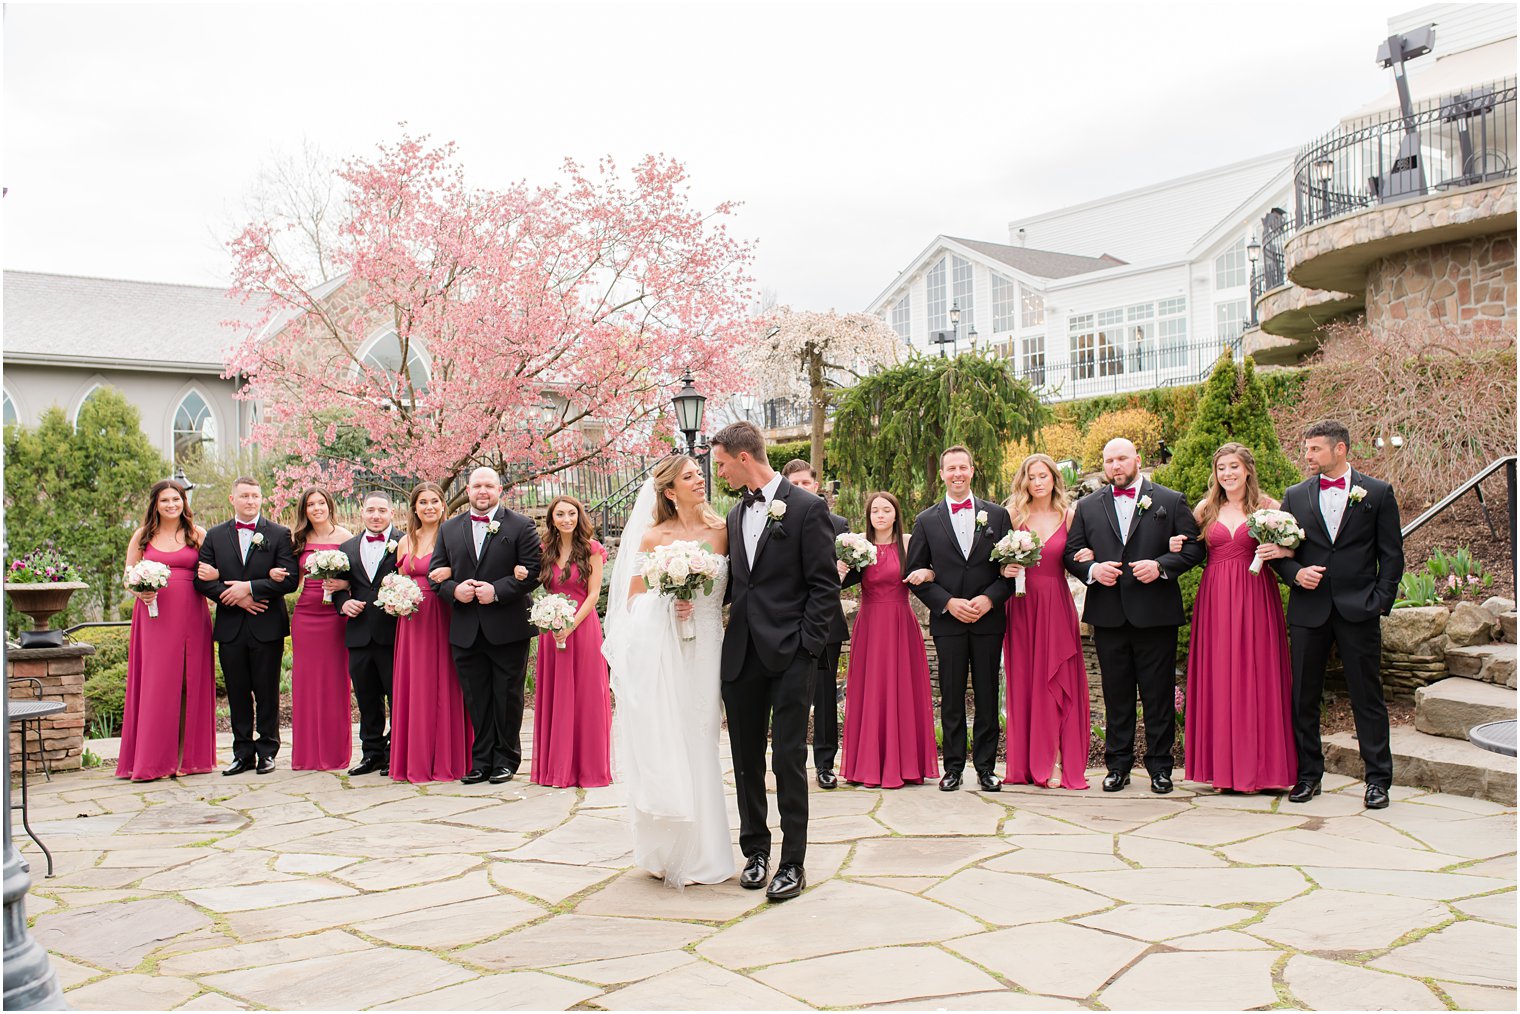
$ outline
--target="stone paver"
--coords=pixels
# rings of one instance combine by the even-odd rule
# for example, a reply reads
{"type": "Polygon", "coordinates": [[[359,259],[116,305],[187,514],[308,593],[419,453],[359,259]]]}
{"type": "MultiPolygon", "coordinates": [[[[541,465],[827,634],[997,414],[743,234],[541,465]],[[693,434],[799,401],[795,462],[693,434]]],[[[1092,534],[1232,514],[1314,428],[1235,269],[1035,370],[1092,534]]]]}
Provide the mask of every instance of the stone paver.
{"type": "Polygon", "coordinates": [[[429,1010],[567,1010],[600,993],[600,989],[532,971],[495,974],[381,1005],[375,1009],[429,1010]]]}
{"type": "Polygon", "coordinates": [[[484,940],[546,915],[545,910],[515,897],[494,896],[407,912],[353,925],[356,931],[398,946],[438,949],[448,949],[484,940]]]}
{"type": "Polygon", "coordinates": [[[1107,897],[1035,877],[976,869],[962,872],[927,892],[926,896],[997,925],[1014,925],[1063,919],[1110,907],[1114,903],[1107,897]]]}
{"type": "Polygon", "coordinates": [[[205,976],[200,980],[213,988],[241,998],[259,997],[260,1002],[279,1008],[325,1009],[362,1008],[389,1001],[392,997],[416,995],[473,978],[474,974],[432,955],[416,951],[387,948],[374,948],[363,951],[313,958],[205,976]]]}
{"type": "Polygon", "coordinates": [[[1290,868],[1229,868],[1225,869],[1153,869],[1109,872],[1060,874],[1058,878],[1095,892],[1126,901],[1165,904],[1223,905],[1235,902],[1281,902],[1307,889],[1309,885],[1300,873],[1290,868]]]}
{"type": "Polygon", "coordinates": [[[626,956],[684,947],[710,934],[711,928],[688,923],[640,919],[611,918],[564,914],[493,941],[457,952],[457,957],[472,964],[499,970],[511,970],[541,966],[549,962],[568,963],[626,956]]]}
{"type": "Polygon", "coordinates": [[[1278,905],[1264,920],[1247,928],[1251,934],[1304,951],[1365,951],[1386,948],[1411,930],[1428,929],[1449,920],[1450,914],[1444,905],[1426,900],[1320,890],[1278,905]]]}
{"type": "Polygon", "coordinates": [[[68,995],[68,1003],[75,1010],[165,1010],[177,1006],[201,991],[196,983],[187,979],[159,975],[125,974],[71,990],[68,995]]]}
{"type": "Polygon", "coordinates": [[[948,995],[1001,990],[1001,984],[974,966],[933,947],[892,947],[827,956],[790,963],[757,971],[754,978],[816,1006],[837,1007],[889,1002],[928,996],[948,995]]]}
{"type": "Polygon", "coordinates": [[[1009,850],[1010,844],[996,838],[953,838],[925,837],[921,838],[891,838],[863,841],[856,847],[849,869],[850,875],[858,877],[889,876],[922,876],[945,877],[968,865],[1009,850]]]}
{"type": "Polygon", "coordinates": [[[1435,871],[1462,861],[1460,857],[1409,847],[1399,847],[1331,835],[1317,835],[1306,832],[1290,831],[1256,838],[1244,843],[1225,846],[1219,850],[1232,861],[1249,864],[1269,862],[1296,865],[1358,867],[1379,870],[1435,871]]]}
{"type": "Polygon", "coordinates": [[[704,962],[693,962],[633,985],[612,991],[598,998],[597,1005],[608,1010],[675,1010],[698,1009],[721,1010],[807,1010],[808,1006],[756,980],[704,962]]]}
{"type": "Polygon", "coordinates": [[[1275,1003],[1277,998],[1272,982],[1271,969],[1278,956],[1269,952],[1213,952],[1209,953],[1165,953],[1148,955],[1120,976],[1098,996],[1104,1005],[1115,1010],[1243,1010],[1275,1003]]]}
{"type": "Polygon", "coordinates": [[[1373,967],[1420,977],[1426,976],[1477,985],[1488,985],[1512,988],[1516,987],[1516,930],[1473,922],[1457,922],[1412,943],[1396,948],[1372,963],[1373,967]]]}
{"type": "Polygon", "coordinates": [[[185,903],[164,898],[52,912],[39,917],[32,929],[33,936],[46,950],[59,952],[95,966],[126,971],[136,967],[152,949],[176,937],[212,925],[212,919],[185,903]]]}
{"type": "Polygon", "coordinates": [[[215,912],[232,912],[268,908],[321,899],[351,896],[358,893],[353,888],[321,879],[297,879],[264,884],[253,884],[235,887],[204,889],[185,892],[183,897],[194,904],[215,912]]]}
{"type": "Polygon", "coordinates": [[[1515,926],[1517,913],[1515,892],[1510,892],[1452,903],[1452,907],[1458,911],[1473,918],[1515,926]]]}
{"type": "Polygon", "coordinates": [[[1147,949],[1146,943],[1068,924],[1056,923],[1024,926],[948,941],[949,948],[996,972],[1020,987],[1036,993],[1085,998],[1147,949]]]}
{"type": "Polygon", "coordinates": [[[1252,914],[1236,909],[1221,909],[1199,906],[1135,904],[1075,920],[1082,925],[1143,940],[1156,942],[1213,931],[1242,922],[1252,914]]]}
{"type": "Polygon", "coordinates": [[[1290,992],[1311,1009],[1394,1010],[1444,1010],[1445,1006],[1424,984],[1402,976],[1375,972],[1355,966],[1303,954],[1292,957],[1285,968],[1284,980],[1290,992]]]}

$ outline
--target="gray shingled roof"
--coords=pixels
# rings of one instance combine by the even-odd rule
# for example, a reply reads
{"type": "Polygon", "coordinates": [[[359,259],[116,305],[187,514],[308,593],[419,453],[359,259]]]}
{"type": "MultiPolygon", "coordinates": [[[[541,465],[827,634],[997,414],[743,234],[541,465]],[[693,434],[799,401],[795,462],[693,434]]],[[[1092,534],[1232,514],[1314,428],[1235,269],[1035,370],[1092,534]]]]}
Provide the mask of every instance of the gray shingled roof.
{"type": "Polygon", "coordinates": [[[1106,254],[1096,257],[1069,254],[953,237],[946,238],[1034,277],[1055,279],[1078,275],[1120,266],[1127,262],[1106,254]]]}
{"type": "Polygon", "coordinates": [[[96,278],[6,270],[3,275],[4,298],[3,343],[5,359],[78,359],[169,364],[221,369],[227,349],[239,335],[221,323],[229,319],[252,322],[256,314],[233,299],[221,288],[96,278]]]}

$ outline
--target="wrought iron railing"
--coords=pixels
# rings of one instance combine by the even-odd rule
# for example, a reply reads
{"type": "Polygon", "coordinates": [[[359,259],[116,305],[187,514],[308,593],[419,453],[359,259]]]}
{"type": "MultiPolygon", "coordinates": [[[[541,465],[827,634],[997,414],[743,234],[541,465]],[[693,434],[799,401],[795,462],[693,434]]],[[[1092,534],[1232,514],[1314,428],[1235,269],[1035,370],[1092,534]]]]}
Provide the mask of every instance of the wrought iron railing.
{"type": "Polygon", "coordinates": [[[1405,539],[1470,491],[1474,493],[1491,534],[1498,539],[1498,532],[1489,513],[1481,483],[1502,468],[1506,474],[1506,488],[1509,518],[1509,536],[1511,552],[1511,571],[1515,580],[1520,582],[1520,554],[1517,550],[1516,540],[1517,532],[1517,456],[1511,455],[1494,460],[1408,524],[1401,528],[1401,537],[1405,539]]]}
{"type": "Polygon", "coordinates": [[[1407,118],[1399,110],[1333,131],[1300,149],[1294,164],[1295,197],[1294,220],[1299,228],[1379,204],[1514,176],[1516,171],[1516,80],[1512,78],[1418,103],[1407,118]]]}
{"type": "Polygon", "coordinates": [[[1118,343],[1037,355],[1026,363],[1009,358],[1009,369],[1036,390],[1042,401],[1052,402],[1200,383],[1208,378],[1223,353],[1228,352],[1236,362],[1242,359],[1243,327],[1237,326],[1209,341],[1180,344],[1159,344],[1153,340],[1125,345],[1118,343]]]}
{"type": "MultiPolygon", "coordinates": [[[[812,410],[810,404],[804,399],[778,398],[766,400],[761,407],[761,428],[768,430],[812,426],[812,410]]],[[[825,407],[825,419],[831,419],[836,411],[832,399],[825,407]]]]}

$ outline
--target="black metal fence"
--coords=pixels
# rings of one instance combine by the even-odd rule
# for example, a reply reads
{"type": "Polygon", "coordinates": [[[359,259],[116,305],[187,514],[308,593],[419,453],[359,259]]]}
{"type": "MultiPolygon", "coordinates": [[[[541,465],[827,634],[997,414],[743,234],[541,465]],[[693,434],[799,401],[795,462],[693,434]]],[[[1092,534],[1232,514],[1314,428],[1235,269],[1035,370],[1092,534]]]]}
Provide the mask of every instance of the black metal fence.
{"type": "Polygon", "coordinates": [[[1100,342],[1037,357],[1026,365],[1018,365],[1013,358],[1008,359],[1009,370],[1036,390],[1041,400],[1047,403],[1201,383],[1209,377],[1222,354],[1228,352],[1237,363],[1243,358],[1243,326],[1236,326],[1208,341],[1158,345],[1154,340],[1142,342],[1100,342]]]}

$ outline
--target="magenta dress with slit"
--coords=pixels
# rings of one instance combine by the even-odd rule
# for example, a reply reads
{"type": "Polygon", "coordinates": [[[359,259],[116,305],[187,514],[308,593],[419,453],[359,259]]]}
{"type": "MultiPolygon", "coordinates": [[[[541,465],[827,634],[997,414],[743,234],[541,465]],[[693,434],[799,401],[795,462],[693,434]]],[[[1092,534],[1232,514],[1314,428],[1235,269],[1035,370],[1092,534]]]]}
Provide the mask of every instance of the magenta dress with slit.
{"type": "MultiPolygon", "coordinates": [[[[563,649],[557,648],[553,636],[546,632],[540,635],[537,650],[534,697],[534,733],[531,779],[536,784],[559,787],[597,787],[611,784],[610,751],[611,719],[608,667],[602,653],[603,633],[595,610],[570,634],[563,649]]],[[[572,563],[566,578],[556,566],[545,591],[569,597],[579,609],[590,593],[586,579],[572,563]]],[[[594,539],[590,548],[605,559],[606,552],[594,539]]]]}
{"type": "Polygon", "coordinates": [[[877,544],[877,562],[866,567],[861,578],[861,603],[852,635],[846,685],[845,731],[840,776],[849,782],[892,789],[939,777],[930,676],[921,630],[909,603],[907,586],[902,583],[900,549],[894,544],[877,544]]]}
{"type": "Polygon", "coordinates": [[[170,553],[148,546],[143,557],[170,567],[169,584],[157,593],[158,616],[150,617],[148,607],[139,601],[134,605],[129,644],[128,670],[117,777],[148,780],[179,774],[205,773],[215,769],[215,686],[212,656],[212,627],[208,603],[193,586],[200,552],[188,545],[170,553]]]}
{"type": "Polygon", "coordinates": [[[393,780],[418,783],[459,780],[469,771],[473,736],[449,643],[450,607],[434,593],[427,578],[430,559],[403,555],[398,562],[398,571],[414,579],[423,595],[417,612],[397,620],[393,674],[390,772],[393,780]]]}
{"type": "Polygon", "coordinates": [[[1058,762],[1061,770],[1060,788],[1079,790],[1089,788],[1085,774],[1090,742],[1090,700],[1077,613],[1062,561],[1068,535],[1063,523],[1043,545],[1040,562],[1026,569],[1026,596],[1010,596],[1006,605],[1008,622],[1005,639],[1007,782],[1047,785],[1058,762]]]}
{"type": "Polygon", "coordinates": [[[1292,787],[1296,779],[1297,761],[1291,722],[1291,665],[1284,612],[1274,571],[1264,564],[1260,574],[1251,576],[1248,569],[1258,544],[1243,522],[1233,534],[1223,523],[1215,521],[1207,534],[1208,555],[1193,611],[1185,715],[1185,771],[1188,779],[1243,792],[1292,787]]]}
{"type": "MultiPolygon", "coordinates": [[[[344,619],[332,603],[322,603],[322,581],[305,576],[291,619],[292,676],[292,770],[337,770],[349,768],[353,751],[353,728],[344,619]]],[[[341,548],[336,544],[307,543],[299,557],[302,574],[312,552],[341,548]]]]}

